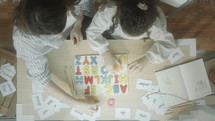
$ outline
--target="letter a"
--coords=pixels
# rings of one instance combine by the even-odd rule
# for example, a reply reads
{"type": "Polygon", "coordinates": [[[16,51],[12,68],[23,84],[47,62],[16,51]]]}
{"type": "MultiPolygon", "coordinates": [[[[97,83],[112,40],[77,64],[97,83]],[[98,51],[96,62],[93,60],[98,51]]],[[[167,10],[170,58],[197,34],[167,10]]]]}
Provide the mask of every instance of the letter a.
{"type": "Polygon", "coordinates": [[[127,89],[127,85],[123,86],[124,85],[120,85],[120,86],[122,93],[125,93],[127,89]]]}

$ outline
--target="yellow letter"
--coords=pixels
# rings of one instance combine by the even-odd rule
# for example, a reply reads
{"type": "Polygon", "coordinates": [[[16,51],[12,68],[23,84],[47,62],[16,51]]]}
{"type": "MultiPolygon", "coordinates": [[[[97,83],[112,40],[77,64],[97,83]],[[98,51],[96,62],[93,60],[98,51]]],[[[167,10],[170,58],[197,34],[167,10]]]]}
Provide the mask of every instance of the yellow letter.
{"type": "Polygon", "coordinates": [[[92,68],[92,74],[94,75],[98,75],[98,66],[91,66],[92,68]]]}
{"type": "Polygon", "coordinates": [[[127,59],[126,56],[120,56],[120,63],[122,64],[126,64],[127,63],[127,59]],[[122,61],[124,58],[124,62],[122,61]]]}
{"type": "Polygon", "coordinates": [[[84,75],[88,75],[89,73],[89,66],[85,66],[83,67],[84,71],[84,75]]]}
{"type": "Polygon", "coordinates": [[[93,85],[91,87],[91,94],[94,94],[95,96],[96,92],[96,87],[97,86],[93,85]]]}
{"type": "Polygon", "coordinates": [[[119,76],[120,84],[123,84],[124,81],[124,85],[125,84],[129,83],[127,82],[127,78],[126,74],[123,78],[121,75],[119,76]]]}
{"type": "Polygon", "coordinates": [[[104,93],[108,94],[112,93],[112,87],[110,85],[106,85],[105,88],[109,90],[105,90],[107,91],[104,93]]]}

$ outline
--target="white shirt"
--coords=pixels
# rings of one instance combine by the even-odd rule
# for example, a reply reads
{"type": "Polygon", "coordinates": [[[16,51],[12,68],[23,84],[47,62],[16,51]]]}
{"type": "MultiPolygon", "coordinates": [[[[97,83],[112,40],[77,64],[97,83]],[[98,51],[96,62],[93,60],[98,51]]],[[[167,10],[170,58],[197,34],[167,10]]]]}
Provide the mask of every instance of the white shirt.
{"type": "MultiPolygon", "coordinates": [[[[149,37],[155,41],[155,42],[151,48],[146,52],[146,56],[151,59],[153,63],[160,63],[164,61],[169,56],[172,51],[176,46],[174,38],[172,34],[167,31],[166,20],[165,16],[161,9],[158,6],[157,9],[159,13],[159,17],[156,18],[156,20],[153,25],[148,31],[150,33],[149,37]]],[[[100,9],[95,15],[91,23],[86,32],[87,34],[87,39],[89,43],[90,46],[95,50],[101,54],[107,51],[108,49],[109,42],[102,35],[103,32],[107,30],[113,25],[112,18],[115,14],[117,10],[117,6],[113,3],[115,2],[110,2],[110,3],[102,7],[105,9],[100,9]]],[[[118,26],[111,35],[113,37],[116,39],[137,40],[144,39],[142,38],[148,37],[147,32],[146,32],[141,35],[136,37],[132,37],[127,35],[123,32],[121,27],[119,23],[118,26]]]]}

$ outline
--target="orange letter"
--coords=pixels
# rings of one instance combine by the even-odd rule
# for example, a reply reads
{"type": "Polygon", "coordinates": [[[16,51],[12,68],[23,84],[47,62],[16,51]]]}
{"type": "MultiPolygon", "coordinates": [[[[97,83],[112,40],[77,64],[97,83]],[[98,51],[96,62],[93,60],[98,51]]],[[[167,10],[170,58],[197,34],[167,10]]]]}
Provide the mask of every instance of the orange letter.
{"type": "Polygon", "coordinates": [[[93,77],[97,79],[97,84],[100,84],[100,77],[98,75],[93,77]]]}
{"type": "Polygon", "coordinates": [[[83,65],[89,65],[89,61],[87,60],[87,56],[85,56],[85,61],[84,59],[83,65]]]}

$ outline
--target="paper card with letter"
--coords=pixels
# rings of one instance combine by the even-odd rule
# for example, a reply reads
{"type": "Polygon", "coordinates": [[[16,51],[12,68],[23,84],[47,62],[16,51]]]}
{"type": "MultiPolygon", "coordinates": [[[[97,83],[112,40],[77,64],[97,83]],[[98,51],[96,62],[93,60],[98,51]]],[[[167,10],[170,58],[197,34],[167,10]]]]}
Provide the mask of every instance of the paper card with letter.
{"type": "Polygon", "coordinates": [[[171,68],[156,72],[155,74],[160,88],[161,93],[167,93],[164,95],[162,95],[166,108],[172,106],[186,102],[190,100],[194,100],[212,94],[211,88],[209,82],[209,81],[204,64],[203,59],[200,59],[193,61],[180,65],[171,68]]]}
{"type": "Polygon", "coordinates": [[[93,55],[75,56],[74,63],[74,80],[78,95],[100,95],[123,94],[127,94],[128,92],[128,83],[127,64],[127,56],[122,54],[120,55],[116,55],[117,58],[121,64],[122,65],[117,65],[115,69],[118,71],[115,73],[111,73],[107,71],[100,56],[98,55],[93,55]]]}

